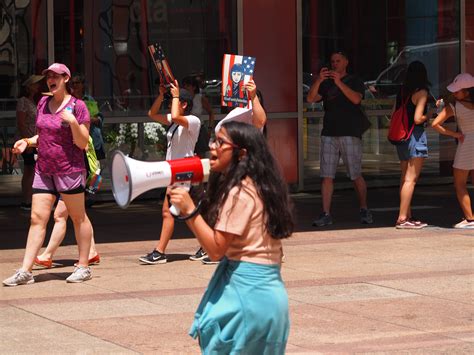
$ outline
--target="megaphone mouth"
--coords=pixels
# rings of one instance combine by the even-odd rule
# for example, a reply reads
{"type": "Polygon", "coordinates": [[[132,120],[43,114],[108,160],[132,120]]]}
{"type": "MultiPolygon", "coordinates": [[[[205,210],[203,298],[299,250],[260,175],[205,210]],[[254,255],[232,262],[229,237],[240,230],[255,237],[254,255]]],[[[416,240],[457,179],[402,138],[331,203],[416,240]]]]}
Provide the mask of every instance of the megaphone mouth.
{"type": "Polygon", "coordinates": [[[129,204],[132,198],[132,189],[130,188],[132,185],[132,177],[131,172],[129,167],[126,163],[126,155],[122,152],[118,150],[112,152],[111,164],[112,168],[112,191],[115,199],[118,205],[123,208],[126,208],[129,204]],[[117,160],[118,158],[120,162],[117,160]]]}

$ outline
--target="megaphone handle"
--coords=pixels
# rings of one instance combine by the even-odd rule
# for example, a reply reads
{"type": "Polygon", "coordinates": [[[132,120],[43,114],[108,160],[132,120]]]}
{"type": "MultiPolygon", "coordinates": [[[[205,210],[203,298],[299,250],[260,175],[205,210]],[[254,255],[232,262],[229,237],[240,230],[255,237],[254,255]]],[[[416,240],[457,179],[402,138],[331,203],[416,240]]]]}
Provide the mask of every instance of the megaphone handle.
{"type": "MultiPolygon", "coordinates": [[[[172,215],[172,216],[176,218],[180,216],[180,209],[177,207],[171,204],[169,198],[169,194],[168,196],[169,210],[172,215]]],[[[176,183],[172,186],[178,186],[185,189],[189,191],[191,187],[191,184],[187,182],[183,182],[185,183],[176,183]]]]}
{"type": "MultiPolygon", "coordinates": [[[[174,205],[172,205],[170,204],[169,210],[171,214],[175,217],[179,217],[180,213],[180,209],[174,205]]],[[[169,200],[169,197],[168,198],[169,200]]]]}

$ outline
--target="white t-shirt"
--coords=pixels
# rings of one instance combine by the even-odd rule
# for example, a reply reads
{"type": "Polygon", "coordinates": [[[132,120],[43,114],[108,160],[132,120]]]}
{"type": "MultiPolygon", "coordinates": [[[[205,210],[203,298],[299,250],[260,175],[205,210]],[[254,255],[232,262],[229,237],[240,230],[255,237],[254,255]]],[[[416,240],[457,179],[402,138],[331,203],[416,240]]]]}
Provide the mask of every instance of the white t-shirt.
{"type": "Polygon", "coordinates": [[[167,114],[167,118],[171,125],[167,133],[167,138],[168,146],[166,156],[166,160],[170,160],[194,156],[194,150],[199,134],[201,124],[199,118],[193,115],[188,115],[184,117],[188,120],[188,128],[172,123],[171,114],[167,114]]]}

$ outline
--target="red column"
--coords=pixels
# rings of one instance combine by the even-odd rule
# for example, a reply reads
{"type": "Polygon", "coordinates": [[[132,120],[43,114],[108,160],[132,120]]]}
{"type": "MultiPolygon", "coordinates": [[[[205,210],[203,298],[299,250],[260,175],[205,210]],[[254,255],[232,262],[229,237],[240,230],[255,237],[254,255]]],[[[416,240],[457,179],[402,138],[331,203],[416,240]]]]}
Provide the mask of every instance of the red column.
{"type": "Polygon", "coordinates": [[[292,117],[282,119],[270,119],[267,124],[268,132],[268,141],[288,183],[298,183],[297,116],[297,45],[296,0],[291,1],[243,0],[243,50],[242,54],[256,57],[255,78],[257,86],[263,93],[265,108],[268,113],[281,112],[296,112],[292,117]],[[264,14],[271,8],[271,15],[264,14]]]}

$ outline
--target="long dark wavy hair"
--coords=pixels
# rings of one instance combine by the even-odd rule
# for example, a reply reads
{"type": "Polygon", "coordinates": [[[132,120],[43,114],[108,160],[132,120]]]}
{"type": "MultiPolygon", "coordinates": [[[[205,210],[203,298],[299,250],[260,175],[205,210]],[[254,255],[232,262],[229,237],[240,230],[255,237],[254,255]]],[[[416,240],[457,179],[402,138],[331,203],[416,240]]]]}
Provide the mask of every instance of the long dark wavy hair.
{"type": "Polygon", "coordinates": [[[427,71],[425,65],[420,61],[414,61],[409,64],[407,69],[404,81],[401,88],[402,99],[409,97],[416,92],[423,89],[427,90],[429,93],[429,88],[431,84],[428,79],[427,71]]]}
{"type": "Polygon", "coordinates": [[[204,217],[212,228],[216,224],[218,213],[232,188],[237,187],[241,189],[243,180],[248,177],[252,180],[256,188],[258,195],[262,200],[264,208],[264,216],[266,231],[275,239],[287,238],[292,234],[294,226],[293,211],[293,206],[290,200],[286,183],[281,176],[279,168],[269,149],[263,134],[254,126],[240,122],[232,122],[223,123],[222,128],[226,129],[228,137],[239,147],[233,150],[231,163],[225,174],[212,171],[209,178],[208,191],[203,201],[204,217]],[[239,157],[241,149],[246,149],[246,155],[239,157]]]}

